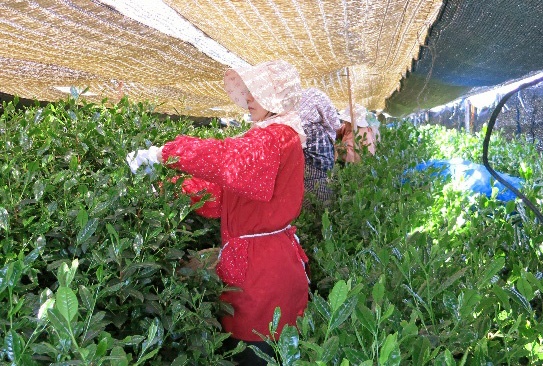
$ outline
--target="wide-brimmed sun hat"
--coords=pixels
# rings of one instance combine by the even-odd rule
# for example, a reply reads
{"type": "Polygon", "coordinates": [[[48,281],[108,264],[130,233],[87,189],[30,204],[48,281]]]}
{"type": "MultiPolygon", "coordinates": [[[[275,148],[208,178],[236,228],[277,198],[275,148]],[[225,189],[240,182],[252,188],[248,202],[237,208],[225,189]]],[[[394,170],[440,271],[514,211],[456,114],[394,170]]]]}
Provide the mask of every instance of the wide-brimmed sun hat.
{"type": "Polygon", "coordinates": [[[266,110],[278,114],[282,114],[297,109],[301,97],[302,89],[299,75],[295,67],[283,60],[274,60],[243,68],[226,70],[224,81],[224,88],[227,93],[233,102],[242,108],[247,109],[247,94],[250,92],[255,100],[266,110]]]}
{"type": "MultiPolygon", "coordinates": [[[[353,110],[353,117],[358,127],[369,127],[369,124],[366,118],[367,113],[367,109],[363,106],[355,104],[353,110]]],[[[344,121],[351,122],[351,115],[350,110],[351,112],[350,106],[347,106],[344,110],[339,113],[339,119],[344,121]]]]}

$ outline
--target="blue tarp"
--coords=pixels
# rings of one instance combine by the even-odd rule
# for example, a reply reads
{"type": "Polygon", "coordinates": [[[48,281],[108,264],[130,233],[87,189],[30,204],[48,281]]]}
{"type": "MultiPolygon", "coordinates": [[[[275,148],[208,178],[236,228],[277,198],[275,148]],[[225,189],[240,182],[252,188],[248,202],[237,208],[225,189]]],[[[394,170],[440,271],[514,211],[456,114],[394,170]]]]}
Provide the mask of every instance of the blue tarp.
{"type": "MultiPolygon", "coordinates": [[[[498,188],[499,192],[496,198],[504,202],[516,199],[515,194],[492,176],[488,171],[484,165],[472,163],[472,162],[460,159],[449,159],[447,160],[430,160],[419,164],[415,166],[415,170],[421,171],[428,170],[432,170],[431,176],[441,176],[444,180],[449,178],[457,184],[457,186],[466,191],[483,194],[490,198],[492,193],[492,187],[498,188]]],[[[497,172],[499,175],[519,191],[522,187],[523,179],[503,173],[497,172]]]]}

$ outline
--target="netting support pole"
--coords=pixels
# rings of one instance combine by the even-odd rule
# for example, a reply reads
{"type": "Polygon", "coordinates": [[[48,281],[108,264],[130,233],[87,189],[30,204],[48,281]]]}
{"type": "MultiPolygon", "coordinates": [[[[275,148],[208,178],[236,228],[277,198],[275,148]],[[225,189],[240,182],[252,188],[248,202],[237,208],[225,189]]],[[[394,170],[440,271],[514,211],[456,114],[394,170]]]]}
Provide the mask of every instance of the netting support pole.
{"type": "Polygon", "coordinates": [[[350,78],[350,74],[349,67],[347,67],[347,82],[348,92],[349,104],[351,123],[351,130],[354,133],[355,130],[354,125],[355,124],[353,107],[352,96],[350,78]]]}

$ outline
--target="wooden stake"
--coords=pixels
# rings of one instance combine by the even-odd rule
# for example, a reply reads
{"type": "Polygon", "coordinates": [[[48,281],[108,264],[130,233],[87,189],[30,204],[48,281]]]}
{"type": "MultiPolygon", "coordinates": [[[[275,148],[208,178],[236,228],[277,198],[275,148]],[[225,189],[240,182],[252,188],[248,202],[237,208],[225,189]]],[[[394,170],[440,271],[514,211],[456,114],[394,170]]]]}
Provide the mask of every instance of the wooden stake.
{"type": "Polygon", "coordinates": [[[354,129],[354,122],[355,124],[354,117],[354,113],[353,109],[352,96],[350,78],[350,74],[349,67],[347,67],[347,82],[348,90],[349,104],[351,123],[351,130],[354,134],[355,127],[354,129]]]}

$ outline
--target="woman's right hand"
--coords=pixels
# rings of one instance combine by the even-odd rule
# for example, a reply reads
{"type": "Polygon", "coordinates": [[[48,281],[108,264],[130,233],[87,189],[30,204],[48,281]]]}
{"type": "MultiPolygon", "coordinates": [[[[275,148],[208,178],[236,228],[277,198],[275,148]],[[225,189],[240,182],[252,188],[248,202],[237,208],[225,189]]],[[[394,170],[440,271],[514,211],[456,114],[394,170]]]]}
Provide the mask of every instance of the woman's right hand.
{"type": "Polygon", "coordinates": [[[151,166],[162,162],[162,149],[152,145],[149,149],[142,149],[135,151],[131,152],[126,156],[126,160],[129,166],[131,171],[135,174],[139,167],[143,165],[151,166]]]}
{"type": "Polygon", "coordinates": [[[162,164],[163,162],[162,152],[163,146],[161,146],[161,147],[157,149],[156,154],[157,161],[162,164]]]}

